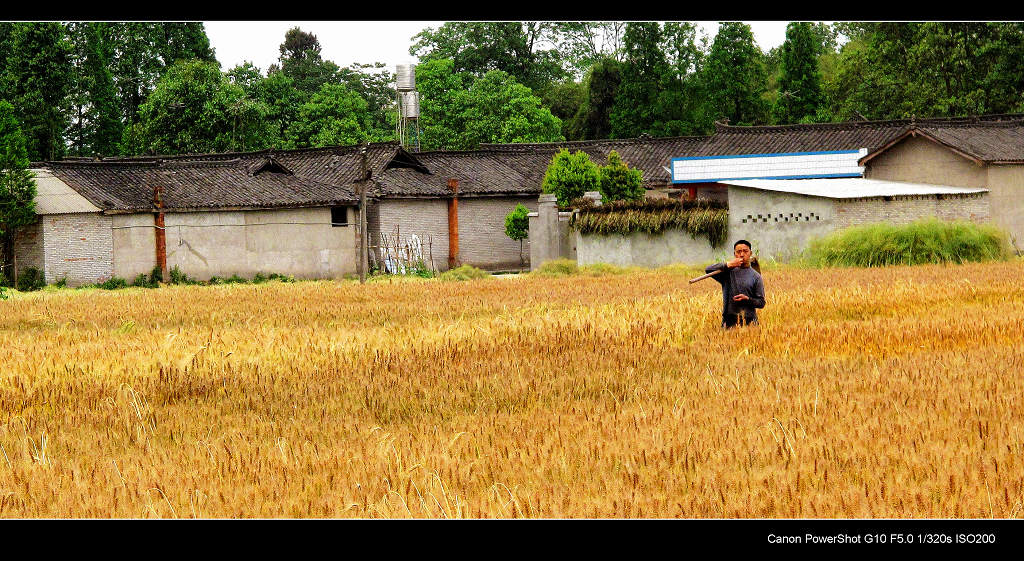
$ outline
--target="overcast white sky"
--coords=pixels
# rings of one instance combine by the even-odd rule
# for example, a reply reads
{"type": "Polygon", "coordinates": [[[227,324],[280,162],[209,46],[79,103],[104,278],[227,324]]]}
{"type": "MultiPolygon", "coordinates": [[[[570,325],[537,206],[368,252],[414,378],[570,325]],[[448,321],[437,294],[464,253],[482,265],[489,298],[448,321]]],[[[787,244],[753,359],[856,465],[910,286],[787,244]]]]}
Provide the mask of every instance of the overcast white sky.
{"type": "MultiPolygon", "coordinates": [[[[383,62],[393,71],[396,64],[418,62],[408,53],[412,37],[426,27],[437,27],[445,23],[437,21],[238,21],[207,21],[204,26],[218,60],[226,71],[245,61],[251,62],[265,72],[269,66],[277,61],[281,44],[288,29],[296,26],[316,35],[322,47],[322,57],[344,67],[356,62],[363,63],[383,62]]],[[[753,21],[748,22],[761,49],[766,52],[784,41],[786,21],[753,21]]],[[[717,31],[718,22],[697,22],[711,39],[717,31]]]]}

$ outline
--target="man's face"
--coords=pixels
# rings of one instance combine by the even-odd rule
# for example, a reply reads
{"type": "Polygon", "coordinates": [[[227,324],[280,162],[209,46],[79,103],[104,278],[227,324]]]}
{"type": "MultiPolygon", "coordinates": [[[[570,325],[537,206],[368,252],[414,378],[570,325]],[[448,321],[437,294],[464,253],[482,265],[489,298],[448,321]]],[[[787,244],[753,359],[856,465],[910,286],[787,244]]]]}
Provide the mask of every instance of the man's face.
{"type": "Polygon", "coordinates": [[[734,249],[734,256],[743,260],[743,267],[749,266],[751,256],[751,252],[750,247],[745,244],[737,244],[734,249]]]}

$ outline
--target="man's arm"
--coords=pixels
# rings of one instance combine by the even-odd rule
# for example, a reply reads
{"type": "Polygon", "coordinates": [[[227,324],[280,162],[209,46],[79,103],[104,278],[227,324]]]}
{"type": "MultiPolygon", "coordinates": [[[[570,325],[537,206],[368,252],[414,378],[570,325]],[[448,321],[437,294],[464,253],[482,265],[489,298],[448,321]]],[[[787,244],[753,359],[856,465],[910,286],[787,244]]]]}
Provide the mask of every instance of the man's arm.
{"type": "MultiPolygon", "coordinates": [[[[728,262],[723,262],[721,263],[717,263],[707,266],[705,270],[706,274],[715,272],[716,271],[722,271],[728,269],[728,262]]],[[[727,274],[719,274],[709,277],[715,280],[721,284],[725,284],[727,282],[728,276],[727,274]]]]}
{"type": "Polygon", "coordinates": [[[758,276],[751,291],[751,294],[748,301],[753,308],[764,308],[766,304],[766,301],[762,277],[758,276]]]}

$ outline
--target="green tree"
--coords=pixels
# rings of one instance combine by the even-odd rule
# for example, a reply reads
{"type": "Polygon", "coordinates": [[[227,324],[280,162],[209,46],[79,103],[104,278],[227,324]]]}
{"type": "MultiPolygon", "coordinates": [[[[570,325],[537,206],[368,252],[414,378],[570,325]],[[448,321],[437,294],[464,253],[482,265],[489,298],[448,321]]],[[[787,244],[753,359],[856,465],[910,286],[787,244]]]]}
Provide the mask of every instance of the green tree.
{"type": "Polygon", "coordinates": [[[656,120],[647,131],[654,136],[673,136],[707,134],[713,127],[713,117],[709,116],[705,109],[706,92],[700,79],[700,74],[705,58],[703,43],[698,45],[696,25],[690,22],[666,22],[663,27],[662,40],[662,49],[668,62],[669,72],[664,77],[656,103],[656,120]]]}
{"type": "Polygon", "coordinates": [[[36,194],[36,185],[32,174],[29,170],[29,161],[25,139],[19,126],[15,107],[6,101],[0,100],[0,246],[3,256],[3,272],[11,281],[15,280],[13,265],[14,257],[14,244],[20,229],[36,221],[34,198],[36,194]]]}
{"type": "Polygon", "coordinates": [[[605,58],[595,63],[588,72],[583,83],[583,98],[577,112],[570,123],[567,138],[574,140],[609,138],[611,131],[611,113],[621,81],[621,63],[611,58],[605,58]]]}
{"type": "Polygon", "coordinates": [[[781,48],[780,59],[781,76],[779,80],[779,92],[775,110],[776,122],[783,124],[811,121],[817,116],[819,107],[822,102],[821,81],[818,58],[821,47],[821,37],[815,31],[811,23],[805,22],[794,22],[787,25],[786,38],[781,48]]]}
{"type": "MultiPolygon", "coordinates": [[[[110,61],[112,77],[117,91],[126,138],[137,138],[137,131],[134,126],[138,117],[138,110],[155,88],[157,81],[179,60],[197,60],[216,62],[215,57],[202,23],[196,22],[124,22],[109,24],[113,51],[110,61]]],[[[138,145],[122,145],[122,152],[127,154],[139,152],[138,145]]]]}
{"type": "Polygon", "coordinates": [[[421,95],[421,109],[420,124],[423,149],[469,150],[477,148],[480,143],[543,142],[562,140],[560,120],[552,114],[530,90],[505,72],[493,71],[476,80],[470,74],[454,72],[454,61],[437,59],[417,66],[417,87],[421,95]]]}
{"type": "Polygon", "coordinates": [[[194,60],[179,62],[170,68],[145,103],[140,107],[137,132],[141,148],[146,152],[163,154],[209,152],[259,149],[265,147],[269,126],[265,118],[268,110],[265,104],[248,98],[243,88],[230,82],[215,63],[194,60]]]}
{"type": "Polygon", "coordinates": [[[397,115],[397,106],[395,85],[396,75],[385,68],[384,63],[377,62],[372,64],[364,64],[354,63],[347,68],[341,69],[339,73],[341,80],[362,97],[367,103],[370,118],[369,133],[371,137],[383,140],[394,140],[397,115]]]}
{"type": "Polygon", "coordinates": [[[760,124],[766,121],[767,115],[766,106],[762,97],[766,87],[766,78],[762,62],[762,55],[755,42],[749,25],[738,22],[722,22],[703,67],[702,77],[709,105],[709,112],[718,117],[725,117],[734,125],[760,124]]]}
{"type": "Polygon", "coordinates": [[[506,215],[505,222],[505,231],[507,236],[513,240],[520,241],[521,246],[520,251],[521,263],[526,262],[523,253],[523,241],[528,237],[529,223],[528,215],[530,211],[526,206],[521,203],[517,203],[516,207],[506,215]]]}
{"type": "Polygon", "coordinates": [[[71,125],[68,131],[69,151],[73,156],[116,155],[122,134],[122,126],[119,107],[110,66],[113,48],[110,24],[88,22],[68,24],[68,29],[74,49],[74,79],[71,96],[70,115],[71,125]]]}
{"type": "Polygon", "coordinates": [[[573,137],[573,119],[580,110],[585,96],[585,85],[571,80],[553,84],[543,91],[540,96],[542,105],[548,108],[552,114],[560,119],[562,123],[562,136],[568,138],[573,137]]]}
{"type": "Polygon", "coordinates": [[[284,41],[279,47],[279,67],[273,66],[268,71],[268,75],[279,71],[292,80],[296,89],[306,94],[306,99],[317,93],[324,84],[340,82],[340,69],[337,64],[323,59],[321,54],[322,48],[317,37],[313,34],[295,27],[286,32],[284,41]]]}
{"type": "Polygon", "coordinates": [[[468,101],[462,92],[468,89],[474,78],[470,74],[455,72],[454,61],[446,59],[435,59],[417,65],[415,69],[417,90],[420,94],[420,113],[419,125],[421,133],[421,145],[424,150],[447,149],[459,149],[464,145],[460,134],[464,129],[461,115],[465,109],[464,104],[468,101]]]}
{"type": "Polygon", "coordinates": [[[319,147],[335,145],[351,145],[380,139],[370,138],[371,120],[367,102],[357,93],[344,84],[324,84],[316,94],[307,102],[299,107],[297,116],[287,130],[287,148],[319,147]]]}
{"type": "Polygon", "coordinates": [[[661,44],[663,37],[660,25],[656,22],[629,22],[626,26],[624,41],[625,54],[621,74],[621,80],[610,116],[612,138],[635,137],[648,132],[659,118],[658,111],[659,107],[658,98],[663,89],[665,78],[671,72],[661,44]]]}
{"type": "Polygon", "coordinates": [[[8,51],[3,67],[5,95],[16,110],[27,145],[28,157],[32,160],[50,160],[62,157],[65,151],[64,134],[68,124],[66,109],[72,81],[71,57],[72,49],[64,26],[55,22],[40,23],[15,23],[9,28],[8,51]]]}
{"type": "Polygon", "coordinates": [[[616,151],[612,150],[608,156],[608,165],[600,167],[599,172],[600,179],[599,186],[603,201],[630,200],[639,200],[644,198],[645,190],[642,186],[643,179],[641,170],[629,167],[616,151]]]}
{"type": "Polygon", "coordinates": [[[481,143],[513,143],[562,141],[561,121],[548,110],[529,88],[517,82],[513,77],[502,71],[492,71],[473,82],[468,91],[463,93],[465,109],[460,117],[463,124],[462,144],[463,148],[474,148],[481,143]]]}
{"type": "Polygon", "coordinates": [[[257,68],[248,61],[229,70],[228,77],[233,83],[243,88],[248,98],[261,103],[266,107],[265,121],[266,125],[265,147],[282,148],[287,144],[287,128],[296,120],[300,106],[303,104],[304,94],[295,88],[293,80],[281,72],[273,72],[264,77],[257,68]]]}
{"type": "Polygon", "coordinates": [[[600,184],[600,171],[597,165],[593,163],[585,152],[579,151],[571,155],[567,149],[562,149],[553,158],[546,171],[542,184],[542,192],[554,194],[560,206],[565,206],[575,199],[582,197],[587,191],[598,191],[600,184]]]}

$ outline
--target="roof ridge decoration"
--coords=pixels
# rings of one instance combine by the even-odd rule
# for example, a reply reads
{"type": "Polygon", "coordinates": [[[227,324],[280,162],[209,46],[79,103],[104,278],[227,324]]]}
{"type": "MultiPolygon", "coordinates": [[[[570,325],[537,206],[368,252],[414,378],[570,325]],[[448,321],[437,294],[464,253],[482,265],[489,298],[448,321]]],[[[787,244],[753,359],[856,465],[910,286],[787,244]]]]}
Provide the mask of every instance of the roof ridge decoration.
{"type": "Polygon", "coordinates": [[[247,172],[249,176],[255,176],[261,173],[265,172],[282,173],[288,175],[294,175],[293,171],[279,161],[272,155],[268,155],[258,160],[249,166],[247,172]]]}

